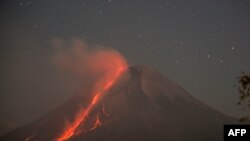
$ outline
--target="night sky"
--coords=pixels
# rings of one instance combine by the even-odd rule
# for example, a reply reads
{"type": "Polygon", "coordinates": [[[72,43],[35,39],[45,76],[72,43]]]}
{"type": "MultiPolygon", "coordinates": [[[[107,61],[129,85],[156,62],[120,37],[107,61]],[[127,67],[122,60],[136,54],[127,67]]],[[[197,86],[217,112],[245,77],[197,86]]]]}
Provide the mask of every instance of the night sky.
{"type": "Polygon", "coordinates": [[[136,64],[147,65],[157,70],[180,85],[193,96],[210,106],[230,116],[239,117],[247,113],[242,111],[241,107],[237,106],[238,96],[237,89],[233,86],[238,83],[236,78],[242,71],[250,73],[250,2],[246,0],[189,0],[75,0],[40,0],[35,1],[29,0],[3,0],[0,4],[0,56],[1,66],[0,123],[8,122],[18,126],[35,120],[65,101],[71,96],[77,85],[73,78],[61,76],[50,61],[54,50],[51,46],[51,40],[57,38],[68,40],[74,38],[78,38],[104,46],[113,48],[123,54],[131,66],[136,64]]]}

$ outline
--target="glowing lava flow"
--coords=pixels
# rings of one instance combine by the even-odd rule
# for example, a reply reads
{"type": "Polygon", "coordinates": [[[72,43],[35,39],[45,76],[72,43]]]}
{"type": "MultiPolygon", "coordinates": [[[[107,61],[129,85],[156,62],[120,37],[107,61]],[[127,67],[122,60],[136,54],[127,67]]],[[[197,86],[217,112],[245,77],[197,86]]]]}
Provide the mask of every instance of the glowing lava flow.
{"type": "MultiPolygon", "coordinates": [[[[125,62],[122,60],[114,60],[114,64],[108,67],[113,70],[109,70],[109,73],[98,83],[97,84],[97,88],[94,89],[100,89],[101,91],[95,93],[89,105],[82,111],[80,111],[76,117],[76,118],[63,132],[56,140],[59,141],[63,141],[67,140],[71,137],[76,134],[76,130],[79,125],[84,123],[90,112],[93,108],[98,102],[106,91],[110,89],[110,88],[122,73],[126,70],[127,66],[125,62]]],[[[94,127],[90,129],[92,130],[101,125],[100,120],[99,122],[99,117],[97,117],[94,127]]]]}
{"type": "Polygon", "coordinates": [[[93,130],[102,125],[101,121],[100,120],[98,115],[97,114],[96,120],[94,124],[94,126],[89,130],[93,130]]]}

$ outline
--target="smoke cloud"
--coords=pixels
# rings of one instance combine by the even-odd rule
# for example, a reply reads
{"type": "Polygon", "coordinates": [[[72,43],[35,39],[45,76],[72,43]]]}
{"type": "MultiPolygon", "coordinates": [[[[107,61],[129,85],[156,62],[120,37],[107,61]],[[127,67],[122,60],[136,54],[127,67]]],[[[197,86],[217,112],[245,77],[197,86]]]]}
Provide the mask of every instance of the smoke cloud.
{"type": "Polygon", "coordinates": [[[125,60],[120,53],[112,49],[108,49],[98,45],[89,44],[84,41],[80,39],[75,39],[67,41],[60,39],[53,39],[52,44],[56,51],[53,57],[53,62],[58,66],[59,70],[65,72],[69,73],[75,77],[82,81],[81,86],[90,90],[94,88],[90,86],[94,86],[96,91],[100,91],[100,90],[110,77],[112,77],[119,67],[126,68],[127,65],[125,60]]]}

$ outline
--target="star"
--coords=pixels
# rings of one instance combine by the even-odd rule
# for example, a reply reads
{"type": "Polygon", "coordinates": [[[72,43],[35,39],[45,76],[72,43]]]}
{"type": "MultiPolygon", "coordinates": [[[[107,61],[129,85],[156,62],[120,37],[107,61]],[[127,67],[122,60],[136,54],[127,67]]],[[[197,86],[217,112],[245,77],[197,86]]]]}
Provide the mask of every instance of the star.
{"type": "Polygon", "coordinates": [[[32,55],[33,53],[33,51],[31,50],[27,52],[32,55]]]}
{"type": "Polygon", "coordinates": [[[138,37],[141,38],[142,36],[141,32],[140,34],[139,32],[138,37]]]}
{"type": "Polygon", "coordinates": [[[233,46],[232,45],[231,50],[235,50],[235,47],[233,46]]]}
{"type": "Polygon", "coordinates": [[[33,29],[37,29],[39,27],[37,25],[33,25],[33,29]]]}
{"type": "Polygon", "coordinates": [[[179,60],[177,58],[175,61],[176,64],[179,64],[179,60]]]}

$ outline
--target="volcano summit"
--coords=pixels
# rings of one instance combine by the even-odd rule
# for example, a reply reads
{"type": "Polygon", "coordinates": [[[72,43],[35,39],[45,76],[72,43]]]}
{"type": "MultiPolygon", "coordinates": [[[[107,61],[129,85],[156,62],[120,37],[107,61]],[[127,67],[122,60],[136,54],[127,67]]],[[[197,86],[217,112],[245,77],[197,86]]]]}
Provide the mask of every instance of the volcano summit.
{"type": "MultiPolygon", "coordinates": [[[[219,141],[223,140],[223,124],[236,122],[236,120],[214,110],[191,96],[184,90],[173,82],[157,72],[149,68],[141,66],[134,66],[127,69],[105,93],[102,97],[93,107],[89,112],[85,119],[79,123],[72,134],[69,133],[66,140],[73,141],[124,141],[219,141]]],[[[61,134],[69,130],[69,128],[79,115],[77,111],[87,107],[88,101],[93,98],[80,95],[74,95],[67,102],[36,121],[13,131],[0,138],[0,140],[7,141],[33,141],[56,140],[64,140],[60,138],[61,134]]]]}

